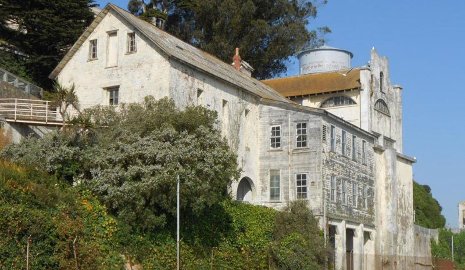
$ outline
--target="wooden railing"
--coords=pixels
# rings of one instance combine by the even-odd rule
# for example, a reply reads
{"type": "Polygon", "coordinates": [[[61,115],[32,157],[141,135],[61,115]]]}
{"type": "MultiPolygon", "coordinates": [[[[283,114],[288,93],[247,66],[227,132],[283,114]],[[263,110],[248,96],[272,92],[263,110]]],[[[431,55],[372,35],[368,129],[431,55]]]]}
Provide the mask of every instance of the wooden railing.
{"type": "Polygon", "coordinates": [[[62,123],[62,118],[57,109],[56,106],[51,105],[50,101],[38,100],[26,99],[8,98],[0,99],[0,117],[4,118],[7,120],[18,122],[43,123],[62,123]]]}

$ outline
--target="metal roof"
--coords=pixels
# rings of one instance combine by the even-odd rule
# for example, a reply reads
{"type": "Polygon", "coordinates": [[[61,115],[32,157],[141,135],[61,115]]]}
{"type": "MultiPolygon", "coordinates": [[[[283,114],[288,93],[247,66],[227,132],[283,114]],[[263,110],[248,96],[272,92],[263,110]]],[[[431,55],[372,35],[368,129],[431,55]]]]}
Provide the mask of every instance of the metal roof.
{"type": "Polygon", "coordinates": [[[52,79],[56,78],[66,64],[72,57],[90,34],[101,21],[109,11],[113,11],[122,17],[126,22],[134,27],[165,54],[169,58],[173,58],[178,61],[182,62],[195,68],[227,82],[251,93],[259,97],[286,102],[290,102],[276,91],[259,81],[237,70],[230,65],[225,63],[219,59],[197,48],[188,44],[177,38],[165,32],[153,25],[112,4],[108,4],[98,15],[49,76],[52,79]]]}
{"type": "Polygon", "coordinates": [[[354,68],[356,69],[341,70],[333,72],[316,73],[290,77],[265,80],[261,81],[271,87],[281,94],[286,97],[311,95],[314,94],[334,92],[344,90],[361,89],[360,78],[360,72],[361,68],[354,68]]]}

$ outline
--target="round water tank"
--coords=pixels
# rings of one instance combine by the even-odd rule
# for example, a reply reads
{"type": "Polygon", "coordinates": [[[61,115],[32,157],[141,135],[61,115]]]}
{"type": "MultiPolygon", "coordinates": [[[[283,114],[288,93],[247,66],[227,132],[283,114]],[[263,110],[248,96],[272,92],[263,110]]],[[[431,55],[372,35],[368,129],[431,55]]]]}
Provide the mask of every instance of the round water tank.
{"type": "Polygon", "coordinates": [[[298,53],[298,57],[300,65],[300,74],[305,74],[322,72],[326,72],[344,69],[349,69],[351,66],[351,58],[354,56],[351,52],[344,50],[327,46],[322,46],[320,47],[311,49],[309,48],[305,49],[298,53]]]}

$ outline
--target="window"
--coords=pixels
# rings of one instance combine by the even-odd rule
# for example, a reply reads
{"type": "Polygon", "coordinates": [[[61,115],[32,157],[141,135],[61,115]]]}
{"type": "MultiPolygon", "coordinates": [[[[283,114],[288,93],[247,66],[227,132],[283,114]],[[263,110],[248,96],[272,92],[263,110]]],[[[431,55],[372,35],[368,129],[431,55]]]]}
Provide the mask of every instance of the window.
{"type": "Polygon", "coordinates": [[[298,199],[306,199],[307,197],[307,174],[297,174],[296,177],[297,198],[298,199]]]}
{"type": "Polygon", "coordinates": [[[276,149],[281,147],[281,127],[279,126],[272,126],[271,129],[271,148],[276,149]]]}
{"type": "Polygon", "coordinates": [[[136,37],[134,32],[127,34],[127,52],[129,53],[136,52],[136,37]]]}
{"type": "Polygon", "coordinates": [[[342,180],[342,189],[341,194],[342,192],[341,196],[342,204],[347,204],[347,184],[345,180],[342,180]]]}
{"type": "Polygon", "coordinates": [[[92,60],[97,59],[97,39],[94,39],[89,41],[89,60],[92,60]]]}
{"type": "Polygon", "coordinates": [[[356,138],[357,138],[354,134],[352,137],[352,160],[355,161],[357,160],[356,155],[356,138]]]}
{"type": "Polygon", "coordinates": [[[384,82],[384,73],[382,72],[380,72],[380,77],[379,75],[380,81],[380,91],[383,92],[384,92],[383,86],[384,82]]]}
{"type": "Polygon", "coordinates": [[[346,155],[346,149],[347,145],[346,140],[347,140],[346,135],[346,131],[342,130],[342,152],[341,150],[342,155],[346,156],[344,155],[346,155]]]}
{"type": "Polygon", "coordinates": [[[107,89],[109,93],[109,105],[118,105],[119,103],[119,86],[115,86],[117,87],[112,87],[107,89]]]}
{"type": "Polygon", "coordinates": [[[199,105],[201,104],[203,91],[202,89],[198,88],[197,91],[196,95],[197,99],[197,104],[199,105]]]}
{"type": "Polygon", "coordinates": [[[118,62],[118,43],[117,32],[113,31],[108,33],[107,53],[107,67],[113,67],[117,66],[118,62]]]}
{"type": "Polygon", "coordinates": [[[346,96],[336,96],[327,99],[322,103],[320,107],[323,108],[333,107],[344,106],[352,105],[356,104],[356,102],[350,98],[346,96]]]}
{"type": "Polygon", "coordinates": [[[365,186],[363,192],[364,204],[364,208],[367,209],[368,207],[368,201],[369,191],[369,187],[365,186]]]}
{"type": "Polygon", "coordinates": [[[366,155],[366,142],[364,139],[362,142],[362,164],[366,165],[367,164],[366,155]]]}
{"type": "Polygon", "coordinates": [[[300,148],[307,147],[307,123],[297,123],[296,129],[297,139],[296,138],[297,147],[300,148]]]}
{"type": "Polygon", "coordinates": [[[390,112],[388,107],[385,101],[381,99],[378,99],[375,104],[374,109],[377,111],[387,115],[390,116],[390,112]]]}
{"type": "Polygon", "coordinates": [[[330,144],[331,142],[330,147],[330,148],[332,152],[335,152],[335,127],[333,126],[331,126],[330,135],[330,141],[331,139],[330,144]]]}
{"type": "Polygon", "coordinates": [[[352,185],[352,205],[356,208],[358,205],[358,184],[355,182],[353,182],[352,185]]]}
{"type": "Polygon", "coordinates": [[[336,202],[336,178],[333,174],[331,177],[331,184],[330,199],[332,202],[336,202]]]}
{"type": "Polygon", "coordinates": [[[325,142],[326,142],[327,136],[327,127],[328,126],[324,125],[322,127],[322,141],[325,142]]]}
{"type": "Polygon", "coordinates": [[[280,198],[280,174],[279,170],[271,170],[270,173],[270,200],[279,200],[280,198]]]}

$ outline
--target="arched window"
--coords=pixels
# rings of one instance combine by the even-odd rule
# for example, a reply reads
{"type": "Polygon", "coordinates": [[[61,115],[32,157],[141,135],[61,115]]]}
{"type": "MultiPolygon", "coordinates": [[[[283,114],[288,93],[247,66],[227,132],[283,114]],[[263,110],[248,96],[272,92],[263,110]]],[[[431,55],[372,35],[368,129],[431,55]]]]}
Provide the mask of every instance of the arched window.
{"type": "Polygon", "coordinates": [[[322,103],[320,107],[323,108],[334,107],[341,106],[352,105],[357,104],[351,98],[344,96],[337,96],[329,98],[322,103]]]}
{"type": "Polygon", "coordinates": [[[377,100],[374,107],[375,109],[376,110],[389,116],[390,116],[389,108],[388,107],[385,101],[381,99],[380,99],[378,100],[377,100]]]}
{"type": "Polygon", "coordinates": [[[380,79],[380,91],[383,92],[384,75],[384,73],[382,72],[380,72],[380,77],[379,75],[380,79]]]}

